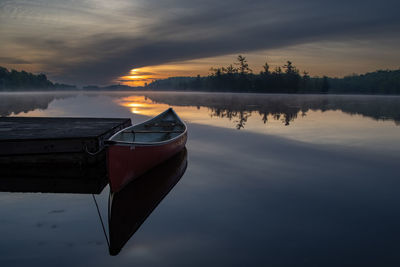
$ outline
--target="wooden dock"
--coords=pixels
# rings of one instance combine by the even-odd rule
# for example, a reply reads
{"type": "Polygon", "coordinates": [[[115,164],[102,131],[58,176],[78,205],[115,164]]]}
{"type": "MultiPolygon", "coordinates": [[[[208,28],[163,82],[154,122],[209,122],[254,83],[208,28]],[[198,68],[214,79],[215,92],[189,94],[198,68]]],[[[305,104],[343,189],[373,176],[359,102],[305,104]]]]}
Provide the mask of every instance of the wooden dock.
{"type": "Polygon", "coordinates": [[[0,157],[5,156],[20,155],[43,154],[66,153],[80,153],[95,154],[102,150],[104,146],[104,141],[118,131],[131,125],[131,120],[126,118],[125,119],[117,118],[52,118],[30,117],[2,117],[0,120],[0,157]]]}
{"type": "Polygon", "coordinates": [[[111,118],[53,118],[1,117],[0,124],[0,191],[17,192],[28,192],[99,193],[108,182],[107,176],[106,153],[104,147],[104,141],[118,131],[131,125],[131,119],[111,118]]]}

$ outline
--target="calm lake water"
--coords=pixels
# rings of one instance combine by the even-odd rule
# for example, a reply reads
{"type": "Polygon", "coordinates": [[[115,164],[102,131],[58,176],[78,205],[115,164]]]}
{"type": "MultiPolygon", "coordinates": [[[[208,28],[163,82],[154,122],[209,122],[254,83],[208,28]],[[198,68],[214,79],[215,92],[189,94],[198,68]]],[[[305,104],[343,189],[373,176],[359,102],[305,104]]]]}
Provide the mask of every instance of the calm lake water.
{"type": "MultiPolygon", "coordinates": [[[[400,266],[400,177],[399,173],[400,153],[400,97],[388,96],[269,95],[237,94],[128,92],[76,93],[0,93],[0,116],[93,117],[114,117],[131,118],[134,123],[142,122],[171,106],[188,123],[187,164],[186,171],[179,162],[183,176],[125,245],[117,256],[110,256],[92,194],[24,193],[0,192],[0,266],[257,266],[400,266]]],[[[109,189],[107,185],[99,195],[95,195],[107,234],[109,189]]],[[[168,170],[158,170],[167,176],[168,170]]]]}

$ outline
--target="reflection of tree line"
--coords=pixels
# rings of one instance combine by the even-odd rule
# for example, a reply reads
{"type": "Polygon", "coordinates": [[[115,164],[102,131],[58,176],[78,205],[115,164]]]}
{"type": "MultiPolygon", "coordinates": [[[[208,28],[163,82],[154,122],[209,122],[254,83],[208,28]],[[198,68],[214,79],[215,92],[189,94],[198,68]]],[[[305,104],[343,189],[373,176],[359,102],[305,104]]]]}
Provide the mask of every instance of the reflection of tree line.
{"type": "Polygon", "coordinates": [[[62,99],[75,96],[74,94],[68,93],[33,93],[21,94],[23,93],[13,94],[9,94],[5,93],[0,95],[0,117],[8,116],[14,113],[16,115],[20,113],[26,113],[38,109],[44,110],[48,108],[49,104],[54,100],[58,99],[62,99]]]}
{"type": "MultiPolygon", "coordinates": [[[[248,119],[252,115],[254,111],[243,111],[245,110],[240,111],[208,107],[211,111],[211,117],[215,117],[226,118],[235,122],[236,124],[236,128],[240,130],[244,127],[248,119]]],[[[268,123],[268,116],[272,116],[274,120],[280,120],[287,126],[298,117],[298,109],[291,111],[287,111],[280,113],[274,113],[268,112],[258,111],[258,113],[261,117],[264,124],[268,123]]],[[[305,116],[305,113],[302,114],[305,116]]]]}
{"type": "MultiPolygon", "coordinates": [[[[209,108],[212,116],[227,118],[235,122],[238,130],[244,127],[249,117],[255,113],[259,114],[263,122],[267,123],[269,118],[282,121],[285,125],[289,125],[293,121],[299,116],[305,116],[309,110],[318,110],[322,111],[337,110],[353,115],[360,115],[372,118],[376,120],[391,120],[400,126],[400,97],[370,96],[345,96],[323,95],[266,95],[254,94],[182,93],[156,93],[146,92],[146,96],[153,101],[157,103],[164,103],[176,106],[190,106],[205,107],[209,108]]],[[[76,93],[59,93],[46,93],[10,94],[4,93],[0,95],[0,116],[8,116],[14,114],[24,113],[38,109],[45,110],[54,99],[62,99],[76,96],[76,93]]]]}
{"type": "Polygon", "coordinates": [[[166,94],[154,93],[147,93],[148,98],[157,103],[164,103],[176,106],[189,106],[206,107],[210,109],[212,116],[229,119],[236,122],[237,129],[243,129],[248,119],[252,114],[257,113],[260,115],[263,122],[266,123],[271,116],[274,120],[279,120],[286,125],[288,125],[300,116],[305,116],[309,110],[315,111],[319,110],[323,112],[333,110],[338,110],[351,115],[360,115],[378,120],[391,120],[400,126],[400,97],[349,96],[308,95],[260,95],[238,94],[229,94],[175,93],[166,94]]]}

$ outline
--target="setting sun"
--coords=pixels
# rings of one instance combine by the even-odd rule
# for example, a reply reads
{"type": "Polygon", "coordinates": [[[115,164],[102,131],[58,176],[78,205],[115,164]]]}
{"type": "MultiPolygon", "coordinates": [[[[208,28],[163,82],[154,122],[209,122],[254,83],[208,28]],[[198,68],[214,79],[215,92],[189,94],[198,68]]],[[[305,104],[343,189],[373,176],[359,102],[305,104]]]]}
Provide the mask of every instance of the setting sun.
{"type": "Polygon", "coordinates": [[[145,85],[153,80],[153,76],[149,75],[151,73],[144,71],[146,70],[138,69],[131,69],[129,75],[122,76],[117,79],[117,83],[118,82],[124,85],[133,86],[145,86],[145,85]]]}
{"type": "Polygon", "coordinates": [[[199,74],[203,75],[207,75],[209,67],[207,64],[210,64],[209,60],[205,60],[204,62],[200,60],[190,60],[188,61],[180,62],[145,67],[132,69],[125,75],[120,77],[115,81],[123,85],[134,86],[144,86],[158,79],[163,79],[174,76],[195,76],[199,74]]]}

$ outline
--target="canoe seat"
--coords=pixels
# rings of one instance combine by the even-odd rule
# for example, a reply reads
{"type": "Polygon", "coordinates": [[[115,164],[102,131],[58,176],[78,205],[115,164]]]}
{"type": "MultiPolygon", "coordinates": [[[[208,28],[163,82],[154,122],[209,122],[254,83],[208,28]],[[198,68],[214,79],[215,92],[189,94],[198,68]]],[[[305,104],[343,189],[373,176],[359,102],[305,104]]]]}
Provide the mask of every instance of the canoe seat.
{"type": "Polygon", "coordinates": [[[144,128],[159,127],[173,127],[177,126],[180,127],[184,127],[184,125],[179,123],[173,122],[159,122],[152,124],[148,124],[144,125],[144,128]]]}
{"type": "Polygon", "coordinates": [[[123,131],[123,133],[131,133],[135,134],[142,133],[181,133],[185,131],[180,130],[174,131],[158,130],[135,130],[137,131],[133,130],[126,130],[128,131],[123,131]]]}

